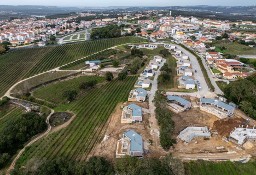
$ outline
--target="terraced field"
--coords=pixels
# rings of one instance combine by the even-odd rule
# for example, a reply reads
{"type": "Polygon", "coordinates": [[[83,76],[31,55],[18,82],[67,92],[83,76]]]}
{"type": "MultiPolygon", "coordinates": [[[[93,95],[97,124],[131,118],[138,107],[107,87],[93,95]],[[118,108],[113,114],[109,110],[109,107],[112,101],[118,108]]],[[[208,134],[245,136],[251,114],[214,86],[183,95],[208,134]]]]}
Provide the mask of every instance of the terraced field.
{"type": "Polygon", "coordinates": [[[91,90],[87,93],[81,96],[75,101],[69,104],[64,105],[60,108],[74,112],[76,115],[76,117],[70,125],[66,128],[58,132],[52,134],[36,143],[32,146],[28,148],[18,161],[16,165],[21,166],[26,165],[27,162],[33,158],[33,160],[38,160],[45,159],[49,160],[54,158],[57,156],[62,156],[67,158],[65,159],[72,159],[82,161],[86,159],[89,153],[95,144],[102,139],[101,133],[110,115],[118,103],[126,101],[130,90],[131,90],[136,80],[136,77],[127,77],[126,81],[121,81],[115,80],[99,87],[91,90]]]}
{"type": "Polygon", "coordinates": [[[0,87],[0,97],[14,84],[18,81],[22,79],[54,68],[73,61],[79,59],[83,57],[107,48],[126,43],[135,43],[144,41],[143,39],[134,37],[124,37],[120,38],[101,40],[84,42],[73,44],[68,44],[59,46],[40,48],[26,49],[22,49],[5,54],[0,56],[0,80],[1,78],[0,87]]]}

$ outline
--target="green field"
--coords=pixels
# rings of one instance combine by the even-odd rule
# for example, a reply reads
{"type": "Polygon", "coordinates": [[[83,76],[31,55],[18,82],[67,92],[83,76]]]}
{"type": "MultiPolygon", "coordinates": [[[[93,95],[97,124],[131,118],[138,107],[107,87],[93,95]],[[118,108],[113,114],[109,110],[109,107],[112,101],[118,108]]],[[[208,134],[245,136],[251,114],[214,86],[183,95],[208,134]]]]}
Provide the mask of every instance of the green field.
{"type": "MultiPolygon", "coordinates": [[[[18,166],[26,165],[27,161],[32,159],[41,161],[39,160],[45,159],[49,160],[58,157],[64,157],[67,159],[72,159],[80,161],[84,161],[95,144],[101,140],[103,136],[101,134],[108,119],[110,115],[113,111],[118,103],[126,101],[130,90],[132,89],[137,77],[127,77],[125,81],[121,81],[115,80],[99,87],[91,90],[88,93],[80,95],[78,99],[71,103],[64,105],[60,108],[68,110],[74,112],[76,115],[76,117],[70,125],[66,128],[58,132],[52,134],[44,138],[37,142],[27,149],[18,161],[18,166]]],[[[45,96],[50,96],[51,92],[45,91],[45,96]]],[[[70,84],[66,81],[66,85],[70,84]]]]}
{"type": "Polygon", "coordinates": [[[213,163],[215,162],[198,161],[196,162],[185,163],[186,175],[256,175],[256,163],[255,161],[246,163],[245,164],[239,163],[225,162],[213,163]]]}
{"type": "Polygon", "coordinates": [[[66,37],[62,40],[66,41],[69,41],[71,39],[71,35],[66,37]]]}
{"type": "Polygon", "coordinates": [[[78,34],[72,36],[72,40],[77,40],[78,38],[78,34]]]}
{"type": "Polygon", "coordinates": [[[256,55],[256,50],[255,48],[251,48],[251,47],[234,42],[224,41],[217,41],[213,44],[216,48],[216,51],[221,52],[225,54],[236,55],[256,55]],[[220,49],[223,47],[227,48],[223,50],[220,49]]]}
{"type": "Polygon", "coordinates": [[[50,47],[40,48],[20,49],[0,56],[0,80],[1,78],[0,87],[0,97],[14,84],[18,81],[25,78],[57,67],[81,58],[101,50],[118,45],[128,43],[135,43],[139,42],[144,41],[143,39],[134,37],[124,37],[122,38],[108,39],[76,43],[50,47]]]}
{"type": "Polygon", "coordinates": [[[71,80],[65,81],[63,81],[49,85],[48,86],[37,89],[33,94],[36,98],[43,99],[49,102],[56,103],[54,104],[59,104],[65,102],[65,98],[63,97],[63,93],[68,90],[74,90],[79,91],[79,87],[82,82],[86,82],[92,80],[97,80],[98,83],[100,83],[104,81],[104,77],[88,76],[80,76],[82,77],[75,78],[71,80]]]}
{"type": "Polygon", "coordinates": [[[85,39],[85,35],[86,34],[82,33],[81,32],[79,40],[80,39],[85,39]]]}

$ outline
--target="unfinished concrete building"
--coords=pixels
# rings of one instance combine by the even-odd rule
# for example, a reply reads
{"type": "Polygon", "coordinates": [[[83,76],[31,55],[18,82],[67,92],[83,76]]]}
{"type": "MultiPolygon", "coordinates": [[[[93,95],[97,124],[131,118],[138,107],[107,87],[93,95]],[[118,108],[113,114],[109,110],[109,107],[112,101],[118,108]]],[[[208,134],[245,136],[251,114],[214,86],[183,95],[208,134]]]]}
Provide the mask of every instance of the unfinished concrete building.
{"type": "Polygon", "coordinates": [[[188,143],[194,139],[194,138],[201,137],[209,138],[211,135],[211,134],[207,127],[187,127],[187,128],[180,132],[180,134],[178,136],[179,139],[188,143]]]}
{"type": "Polygon", "coordinates": [[[230,138],[234,140],[237,144],[242,145],[248,140],[256,140],[256,129],[252,128],[235,128],[230,134],[230,138]]]}

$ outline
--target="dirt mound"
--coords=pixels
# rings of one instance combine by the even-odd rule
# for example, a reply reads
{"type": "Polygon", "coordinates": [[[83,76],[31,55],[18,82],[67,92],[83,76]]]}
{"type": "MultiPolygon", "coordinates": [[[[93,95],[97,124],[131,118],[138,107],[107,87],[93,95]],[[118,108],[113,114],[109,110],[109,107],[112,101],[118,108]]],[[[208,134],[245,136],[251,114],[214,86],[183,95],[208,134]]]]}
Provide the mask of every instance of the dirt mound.
{"type": "Polygon", "coordinates": [[[224,136],[229,136],[230,133],[234,128],[239,126],[240,125],[244,125],[246,124],[246,120],[242,118],[228,118],[230,119],[219,120],[215,121],[213,125],[213,130],[216,130],[217,131],[219,135],[224,136]]]}

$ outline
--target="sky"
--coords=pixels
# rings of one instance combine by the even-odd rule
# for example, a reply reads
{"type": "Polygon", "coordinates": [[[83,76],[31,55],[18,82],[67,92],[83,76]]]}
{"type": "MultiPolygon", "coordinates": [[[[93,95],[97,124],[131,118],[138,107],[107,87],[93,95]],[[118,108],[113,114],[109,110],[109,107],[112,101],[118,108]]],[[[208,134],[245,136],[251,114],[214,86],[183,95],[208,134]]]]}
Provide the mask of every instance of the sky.
{"type": "Polygon", "coordinates": [[[238,6],[242,5],[245,6],[256,5],[256,0],[9,0],[3,1],[5,0],[0,0],[0,5],[46,5],[61,6],[86,7],[90,7],[117,6],[177,6],[198,5],[214,5],[233,6],[238,6]]]}

